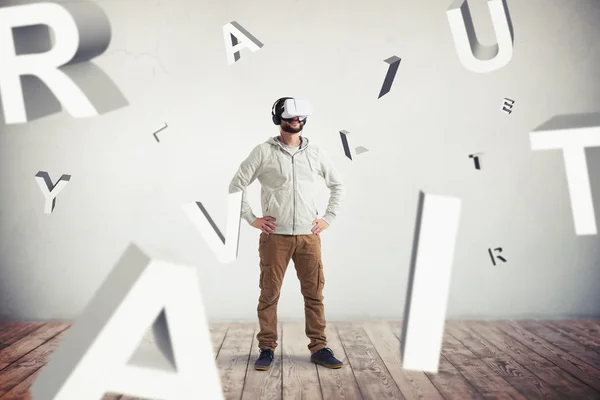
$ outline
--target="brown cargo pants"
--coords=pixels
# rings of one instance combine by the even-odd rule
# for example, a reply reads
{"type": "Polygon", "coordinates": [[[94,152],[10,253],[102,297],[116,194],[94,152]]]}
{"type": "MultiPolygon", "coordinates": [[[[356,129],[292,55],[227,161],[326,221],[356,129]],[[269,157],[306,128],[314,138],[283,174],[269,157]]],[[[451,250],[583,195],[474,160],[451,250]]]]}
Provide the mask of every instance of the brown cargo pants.
{"type": "Polygon", "coordinates": [[[280,291],[285,273],[290,260],[293,260],[300,284],[305,306],[305,332],[310,341],[308,348],[312,354],[327,346],[325,331],[326,324],[324,312],[323,298],[324,277],[321,256],[321,237],[315,234],[303,235],[294,235],[266,234],[261,232],[259,240],[260,270],[260,279],[259,286],[261,290],[257,309],[260,328],[257,338],[259,348],[265,348],[273,350],[277,347],[278,332],[277,327],[277,306],[280,296],[280,291]]]}

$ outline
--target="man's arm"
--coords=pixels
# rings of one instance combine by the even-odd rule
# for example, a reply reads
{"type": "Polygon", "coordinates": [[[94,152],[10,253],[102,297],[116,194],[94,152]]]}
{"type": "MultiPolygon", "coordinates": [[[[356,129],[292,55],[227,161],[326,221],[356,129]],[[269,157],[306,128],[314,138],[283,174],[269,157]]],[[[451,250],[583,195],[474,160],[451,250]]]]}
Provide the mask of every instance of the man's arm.
{"type": "Polygon", "coordinates": [[[245,219],[251,225],[257,218],[253,212],[247,198],[247,187],[256,179],[262,159],[259,145],[252,150],[250,154],[241,164],[238,170],[234,176],[229,186],[229,193],[243,192],[242,198],[241,217],[245,219]]]}
{"type": "Polygon", "coordinates": [[[319,148],[320,158],[320,168],[321,174],[325,181],[326,185],[330,190],[330,197],[326,211],[322,218],[324,220],[330,225],[337,216],[343,199],[344,199],[346,192],[340,177],[329,156],[322,148],[319,148]]]}

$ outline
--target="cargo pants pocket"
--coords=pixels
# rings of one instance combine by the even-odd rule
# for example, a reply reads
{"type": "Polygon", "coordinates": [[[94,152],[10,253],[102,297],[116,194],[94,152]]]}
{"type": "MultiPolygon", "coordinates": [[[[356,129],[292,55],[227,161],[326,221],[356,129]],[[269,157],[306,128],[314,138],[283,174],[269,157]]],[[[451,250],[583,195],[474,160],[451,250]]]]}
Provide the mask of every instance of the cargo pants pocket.
{"type": "Polygon", "coordinates": [[[267,238],[267,235],[264,233],[262,231],[259,237],[259,256],[260,260],[259,264],[260,268],[259,282],[259,286],[260,290],[265,288],[265,284],[266,274],[267,276],[266,268],[264,264],[264,260],[262,255],[264,250],[264,245],[267,238]]]}
{"type": "Polygon", "coordinates": [[[318,268],[318,275],[317,290],[317,294],[321,296],[324,287],[325,281],[323,268],[323,264],[319,261],[318,268]]]}
{"type": "Polygon", "coordinates": [[[264,285],[263,286],[264,277],[264,273],[262,265],[261,265],[260,269],[259,286],[260,289],[263,289],[264,285]]]}

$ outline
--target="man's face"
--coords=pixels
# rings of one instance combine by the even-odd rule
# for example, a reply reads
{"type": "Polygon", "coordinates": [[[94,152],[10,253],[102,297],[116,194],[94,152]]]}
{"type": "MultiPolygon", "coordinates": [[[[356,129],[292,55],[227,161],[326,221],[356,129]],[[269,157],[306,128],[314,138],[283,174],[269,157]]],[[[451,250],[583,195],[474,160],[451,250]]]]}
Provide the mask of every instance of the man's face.
{"type": "Polygon", "coordinates": [[[293,117],[295,118],[287,119],[282,119],[280,124],[283,131],[289,133],[296,134],[294,133],[299,133],[302,129],[304,125],[304,121],[300,121],[299,117],[293,117]]]}

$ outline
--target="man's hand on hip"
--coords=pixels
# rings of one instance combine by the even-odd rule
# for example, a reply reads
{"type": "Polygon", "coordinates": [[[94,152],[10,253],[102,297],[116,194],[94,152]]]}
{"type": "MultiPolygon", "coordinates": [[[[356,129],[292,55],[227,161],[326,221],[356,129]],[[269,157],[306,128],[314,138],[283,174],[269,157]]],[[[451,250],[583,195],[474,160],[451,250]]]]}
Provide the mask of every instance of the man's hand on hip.
{"type": "Polygon", "coordinates": [[[325,220],[321,219],[315,219],[313,222],[313,226],[312,230],[313,234],[320,234],[321,232],[329,227],[329,225],[325,220]]]}
{"type": "Polygon", "coordinates": [[[264,216],[266,217],[260,217],[255,219],[255,221],[250,225],[260,230],[264,233],[268,235],[271,233],[273,233],[276,228],[276,224],[275,223],[276,219],[274,217],[268,216],[264,216]]]}

